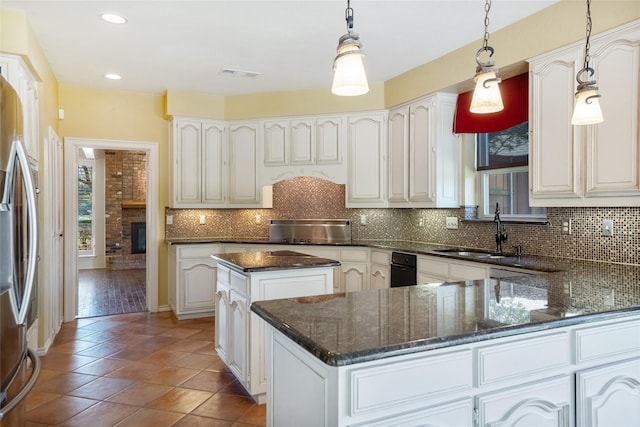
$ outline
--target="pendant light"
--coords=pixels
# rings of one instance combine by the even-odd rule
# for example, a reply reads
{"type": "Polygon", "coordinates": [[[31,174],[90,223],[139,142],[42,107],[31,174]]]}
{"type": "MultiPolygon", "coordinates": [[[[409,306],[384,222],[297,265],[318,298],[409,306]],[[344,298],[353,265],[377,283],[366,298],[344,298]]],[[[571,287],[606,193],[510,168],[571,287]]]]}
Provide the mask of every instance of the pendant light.
{"type": "Polygon", "coordinates": [[[348,32],[340,37],[337,49],[337,53],[333,63],[334,75],[331,92],[336,95],[343,96],[355,96],[367,93],[369,89],[362,59],[364,56],[358,34],[353,32],[353,10],[350,6],[350,0],[348,0],[345,15],[348,32]]]}
{"type": "Polygon", "coordinates": [[[484,26],[485,28],[483,46],[476,54],[476,61],[477,65],[474,80],[476,83],[470,107],[470,112],[480,114],[492,113],[500,111],[504,108],[499,86],[501,79],[496,76],[497,70],[493,61],[481,62],[480,57],[483,53],[488,52],[490,59],[494,53],[494,49],[488,45],[489,34],[488,30],[489,20],[489,11],[491,7],[491,0],[486,0],[485,5],[485,15],[484,26]]]}
{"type": "Polygon", "coordinates": [[[584,60],[584,67],[577,73],[576,78],[578,84],[575,95],[576,100],[573,115],[571,121],[571,125],[586,125],[599,123],[603,122],[603,116],[598,98],[602,97],[598,92],[595,79],[591,80],[595,72],[589,65],[590,55],[589,57],[590,39],[592,24],[590,6],[591,1],[587,0],[586,27],[586,38],[584,60]],[[586,74],[587,80],[582,79],[586,74]]]}

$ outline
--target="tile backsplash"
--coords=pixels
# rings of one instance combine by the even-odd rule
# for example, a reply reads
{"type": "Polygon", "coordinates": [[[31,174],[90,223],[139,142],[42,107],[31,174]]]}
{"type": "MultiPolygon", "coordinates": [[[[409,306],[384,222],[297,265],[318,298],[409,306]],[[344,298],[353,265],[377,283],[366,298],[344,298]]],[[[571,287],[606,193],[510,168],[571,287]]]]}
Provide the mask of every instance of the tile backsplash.
{"type": "MultiPolygon", "coordinates": [[[[282,181],[273,186],[273,209],[167,209],[166,213],[173,216],[173,225],[166,225],[166,238],[268,238],[268,220],[282,218],[345,218],[352,220],[352,239],[357,240],[407,240],[486,249],[495,249],[495,224],[491,222],[464,221],[465,209],[345,209],[345,186],[310,177],[301,177],[282,181]],[[445,228],[445,219],[448,215],[458,217],[459,228],[453,230],[445,228]],[[205,224],[199,224],[199,215],[205,215],[205,224]],[[366,217],[366,225],[360,225],[361,216],[366,217]]],[[[509,239],[502,245],[508,252],[514,245],[521,245],[525,254],[635,264],[640,265],[640,208],[548,208],[548,225],[506,224],[509,239]],[[614,223],[614,235],[610,237],[601,236],[602,219],[611,219],[614,223]],[[562,220],[571,219],[572,227],[571,234],[562,234],[562,220]]]]}

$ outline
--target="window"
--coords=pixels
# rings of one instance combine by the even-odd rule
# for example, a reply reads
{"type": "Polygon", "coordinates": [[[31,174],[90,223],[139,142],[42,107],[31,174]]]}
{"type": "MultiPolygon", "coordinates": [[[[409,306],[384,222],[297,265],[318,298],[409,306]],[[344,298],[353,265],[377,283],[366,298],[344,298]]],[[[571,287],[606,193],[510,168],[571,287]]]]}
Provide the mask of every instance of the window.
{"type": "Polygon", "coordinates": [[[95,247],[94,240],[95,231],[94,210],[94,194],[93,190],[94,174],[94,167],[92,161],[87,161],[78,165],[78,173],[77,177],[78,187],[78,246],[79,256],[93,256],[95,247]]]}
{"type": "Polygon", "coordinates": [[[484,133],[476,134],[476,151],[477,155],[476,168],[478,172],[479,186],[479,200],[480,210],[477,215],[481,218],[493,218],[497,203],[499,203],[502,218],[508,220],[533,220],[546,218],[546,208],[533,208],[529,207],[528,190],[528,123],[526,122],[501,131],[492,133],[484,133]]]}

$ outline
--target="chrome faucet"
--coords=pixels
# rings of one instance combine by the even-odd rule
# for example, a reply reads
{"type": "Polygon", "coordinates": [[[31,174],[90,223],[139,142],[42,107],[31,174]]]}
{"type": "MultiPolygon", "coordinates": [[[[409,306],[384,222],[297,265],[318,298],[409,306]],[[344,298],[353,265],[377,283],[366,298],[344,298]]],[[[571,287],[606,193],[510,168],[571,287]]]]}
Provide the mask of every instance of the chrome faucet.
{"type": "Polygon", "coordinates": [[[502,243],[508,240],[508,236],[505,225],[501,223],[500,212],[500,208],[499,203],[496,203],[496,208],[494,218],[494,222],[496,222],[496,237],[495,235],[496,243],[496,252],[502,253],[502,243]]]}

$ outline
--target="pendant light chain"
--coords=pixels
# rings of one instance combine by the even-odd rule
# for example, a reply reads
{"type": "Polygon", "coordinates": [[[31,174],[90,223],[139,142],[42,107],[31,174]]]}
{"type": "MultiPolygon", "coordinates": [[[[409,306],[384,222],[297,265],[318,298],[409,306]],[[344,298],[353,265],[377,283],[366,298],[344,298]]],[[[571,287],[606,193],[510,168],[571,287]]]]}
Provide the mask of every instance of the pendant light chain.
{"type": "Polygon", "coordinates": [[[488,33],[489,19],[489,13],[491,6],[491,0],[486,0],[485,5],[485,14],[484,25],[485,29],[484,34],[483,48],[486,50],[488,46],[489,32],[488,33]]]}
{"type": "Polygon", "coordinates": [[[586,40],[585,45],[584,64],[583,69],[589,69],[589,65],[590,57],[589,53],[590,45],[590,38],[592,27],[592,21],[591,17],[590,6],[591,0],[587,0],[586,24],[586,40]]]}

